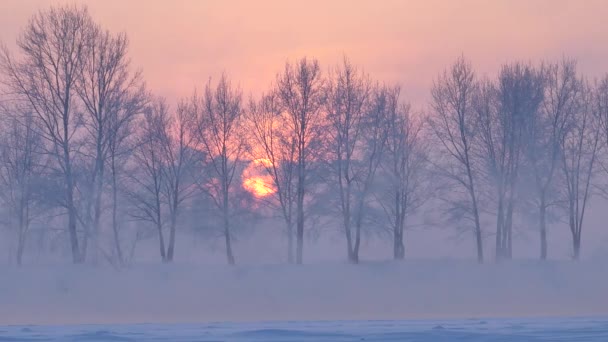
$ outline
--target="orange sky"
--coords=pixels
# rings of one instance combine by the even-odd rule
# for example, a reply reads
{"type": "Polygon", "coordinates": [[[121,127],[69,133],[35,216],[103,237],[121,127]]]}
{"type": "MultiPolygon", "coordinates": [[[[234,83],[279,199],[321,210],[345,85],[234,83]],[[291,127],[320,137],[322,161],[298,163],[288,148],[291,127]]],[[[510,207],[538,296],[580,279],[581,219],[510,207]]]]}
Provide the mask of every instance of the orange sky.
{"type": "MultiPolygon", "coordinates": [[[[582,71],[596,75],[608,71],[608,1],[569,1],[507,1],[427,1],[384,0],[368,1],[345,0],[255,1],[198,1],[194,0],[154,1],[92,0],[86,2],[95,19],[109,29],[126,31],[130,38],[133,64],[142,68],[151,90],[172,100],[190,94],[195,86],[202,87],[210,76],[215,77],[224,69],[243,89],[245,94],[265,90],[287,58],[293,59],[304,55],[317,57],[325,68],[336,63],[344,52],[378,80],[402,83],[407,96],[418,106],[424,106],[432,78],[463,52],[481,72],[493,73],[502,62],[520,58],[525,59],[558,58],[564,54],[578,58],[582,71]]],[[[0,4],[0,39],[10,46],[30,15],[40,8],[65,1],[2,0],[0,4]]]]}

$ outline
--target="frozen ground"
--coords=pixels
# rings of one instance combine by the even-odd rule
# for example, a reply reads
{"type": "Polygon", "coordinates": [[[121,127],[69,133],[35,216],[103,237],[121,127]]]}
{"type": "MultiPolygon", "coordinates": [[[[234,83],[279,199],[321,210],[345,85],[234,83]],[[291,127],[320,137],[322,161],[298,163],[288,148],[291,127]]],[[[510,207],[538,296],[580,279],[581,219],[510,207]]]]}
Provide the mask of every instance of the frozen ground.
{"type": "Polygon", "coordinates": [[[170,341],[174,342],[187,341],[246,341],[250,342],[263,341],[297,342],[318,341],[344,342],[349,341],[399,341],[403,342],[412,341],[553,341],[608,341],[608,318],[536,318],[534,319],[494,319],[440,320],[380,321],[328,321],[324,322],[304,321],[245,323],[180,324],[166,325],[147,324],[125,325],[82,325],[60,326],[0,326],[0,341],[170,341]]]}

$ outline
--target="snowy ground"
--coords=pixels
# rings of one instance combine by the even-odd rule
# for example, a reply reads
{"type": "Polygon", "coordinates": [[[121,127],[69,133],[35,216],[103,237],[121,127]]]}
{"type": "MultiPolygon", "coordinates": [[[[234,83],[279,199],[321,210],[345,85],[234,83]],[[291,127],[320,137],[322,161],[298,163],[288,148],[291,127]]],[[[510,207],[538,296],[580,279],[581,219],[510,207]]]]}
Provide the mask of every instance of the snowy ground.
{"type": "Polygon", "coordinates": [[[602,260],[581,262],[559,261],[517,261],[500,264],[479,265],[474,262],[448,260],[436,261],[372,262],[356,266],[344,264],[210,266],[180,263],[171,265],[137,265],[120,271],[105,267],[55,265],[0,268],[0,341],[346,341],[608,341],[608,263],[602,260]],[[192,324],[189,322],[223,322],[192,324]]]}
{"type": "Polygon", "coordinates": [[[167,325],[143,324],[129,325],[83,325],[61,326],[0,326],[0,341],[170,341],[174,342],[187,341],[249,341],[279,341],[284,342],[329,341],[333,342],[352,341],[422,341],[579,341],[608,341],[608,318],[537,318],[535,319],[494,319],[383,321],[328,321],[324,322],[304,321],[245,323],[179,324],[167,325]]]}

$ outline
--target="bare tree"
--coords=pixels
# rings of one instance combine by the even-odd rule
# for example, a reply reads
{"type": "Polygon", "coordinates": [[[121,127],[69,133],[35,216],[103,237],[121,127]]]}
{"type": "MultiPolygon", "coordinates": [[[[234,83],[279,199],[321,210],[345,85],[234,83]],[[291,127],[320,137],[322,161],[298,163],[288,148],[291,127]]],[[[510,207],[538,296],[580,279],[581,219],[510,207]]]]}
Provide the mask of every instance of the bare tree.
{"type": "MultiPolygon", "coordinates": [[[[214,89],[209,81],[207,85],[198,112],[199,123],[198,128],[198,136],[201,148],[204,152],[206,161],[213,175],[205,185],[215,204],[221,212],[222,218],[222,227],[225,243],[227,260],[230,265],[236,264],[232,244],[231,223],[230,219],[234,209],[231,205],[236,170],[243,157],[246,150],[242,103],[242,95],[240,89],[233,87],[224,73],[214,89]]],[[[193,96],[194,105],[198,102],[197,97],[193,96]]]]}
{"type": "MultiPolygon", "coordinates": [[[[108,155],[107,160],[110,173],[110,180],[112,196],[111,214],[112,218],[112,232],[114,244],[114,249],[119,265],[124,262],[124,254],[121,245],[120,231],[118,218],[119,208],[119,187],[121,184],[121,176],[124,172],[126,162],[130,159],[130,155],[134,147],[134,139],[129,139],[136,134],[132,125],[135,120],[135,115],[129,114],[125,114],[129,119],[119,124],[118,115],[114,119],[114,123],[109,133],[108,146],[108,155]]],[[[126,109],[125,113],[134,113],[140,110],[134,110],[126,109]]]]}
{"type": "Polygon", "coordinates": [[[190,109],[186,102],[181,102],[177,109],[176,115],[171,117],[165,132],[158,135],[161,139],[161,151],[165,165],[163,169],[164,175],[164,182],[169,214],[169,244],[167,248],[167,261],[172,262],[174,255],[176,231],[180,211],[185,201],[195,193],[197,181],[201,168],[195,169],[201,158],[197,149],[198,145],[195,136],[197,124],[196,112],[190,109]]]}
{"type": "Polygon", "coordinates": [[[489,82],[485,82],[480,90],[476,105],[476,111],[479,117],[480,132],[479,137],[480,149],[490,187],[497,195],[489,197],[496,199],[496,259],[511,258],[512,254],[512,236],[513,216],[516,202],[520,168],[523,158],[523,152],[526,146],[525,133],[526,126],[531,119],[537,115],[543,99],[543,79],[542,74],[531,66],[518,63],[502,66],[497,86],[489,82]]]}
{"type": "Polygon", "coordinates": [[[136,146],[137,139],[134,137],[137,133],[133,125],[137,118],[148,105],[149,95],[139,91],[135,91],[134,93],[126,92],[121,93],[125,97],[120,100],[115,101],[116,106],[112,111],[113,115],[110,115],[110,122],[107,141],[107,152],[106,161],[110,170],[111,185],[112,193],[112,229],[115,251],[119,263],[124,263],[123,252],[121,246],[121,239],[119,235],[118,209],[120,180],[124,178],[125,165],[130,158],[131,154],[136,146]]]}
{"type": "Polygon", "coordinates": [[[17,41],[17,45],[21,53],[21,60],[15,62],[5,47],[2,60],[3,68],[7,76],[8,85],[12,91],[24,97],[28,102],[41,126],[41,133],[45,140],[49,142],[49,152],[54,155],[57,163],[64,176],[65,184],[65,205],[68,215],[68,230],[73,262],[78,264],[84,260],[78,243],[76,208],[74,204],[74,183],[73,168],[74,146],[73,141],[80,122],[75,108],[77,97],[75,91],[82,66],[92,42],[93,23],[86,8],[64,6],[42,11],[33,16],[17,41]]]}
{"type": "Polygon", "coordinates": [[[384,123],[389,100],[389,91],[385,88],[373,89],[368,76],[360,71],[344,57],[343,63],[331,74],[327,83],[327,93],[326,106],[327,120],[330,127],[329,134],[330,163],[332,171],[331,180],[338,184],[339,204],[339,210],[346,239],[347,247],[347,257],[350,263],[358,263],[361,238],[361,228],[365,214],[367,201],[371,191],[371,186],[380,163],[386,139],[386,127],[384,123]]]}
{"type": "Polygon", "coordinates": [[[140,131],[133,151],[134,171],[130,173],[127,193],[134,208],[131,213],[134,218],[151,223],[154,227],[158,234],[161,260],[165,262],[169,262],[165,239],[164,229],[166,224],[166,200],[165,188],[166,178],[164,152],[165,135],[170,124],[169,109],[164,99],[155,99],[144,113],[140,131]]]}
{"type": "MultiPolygon", "coordinates": [[[[84,124],[89,137],[89,148],[93,164],[91,175],[92,190],[88,197],[87,206],[87,218],[88,223],[85,229],[87,233],[83,242],[83,252],[86,256],[88,236],[91,235],[94,245],[94,255],[97,255],[99,229],[102,207],[102,199],[105,177],[105,172],[112,149],[113,140],[117,137],[116,133],[132,120],[134,115],[141,111],[146,101],[146,96],[140,71],[132,74],[130,68],[130,61],[127,56],[128,48],[128,41],[125,34],[114,35],[97,27],[93,35],[94,40],[87,52],[86,58],[82,66],[82,71],[76,89],[84,105],[85,113],[88,114],[84,124]]],[[[117,237],[116,225],[113,223],[115,238],[117,237]]],[[[121,247],[116,243],[117,251],[121,247]]],[[[119,257],[122,253],[118,251],[119,257]]]]}
{"type": "Polygon", "coordinates": [[[583,81],[579,81],[581,87],[577,111],[568,119],[568,130],[561,141],[562,169],[566,182],[566,199],[569,227],[572,235],[573,253],[573,258],[578,259],[580,255],[583,222],[587,204],[591,197],[591,190],[592,180],[595,175],[597,158],[600,146],[600,138],[601,126],[598,121],[597,104],[596,100],[601,97],[596,97],[593,89],[583,81]]]}
{"type": "Polygon", "coordinates": [[[256,147],[251,149],[254,160],[261,160],[260,164],[272,180],[274,201],[270,203],[277,206],[285,223],[287,238],[287,259],[289,263],[294,263],[294,209],[296,205],[295,175],[296,171],[296,140],[294,136],[288,134],[284,128],[288,126],[288,118],[283,111],[277,93],[263,95],[258,104],[252,100],[250,104],[249,115],[252,139],[256,147]]]}
{"type": "Polygon", "coordinates": [[[393,238],[393,259],[403,259],[405,255],[404,234],[406,223],[406,218],[422,206],[431,194],[426,177],[428,173],[428,153],[423,130],[424,121],[422,117],[413,115],[409,104],[399,104],[399,91],[393,91],[388,106],[388,113],[386,122],[388,131],[385,156],[383,160],[383,170],[382,177],[387,179],[388,190],[379,199],[391,225],[393,238]]]}
{"type": "Polygon", "coordinates": [[[603,182],[598,182],[597,187],[601,196],[608,199],[608,186],[606,183],[606,176],[608,173],[608,159],[606,155],[608,151],[608,125],[608,74],[597,82],[596,87],[595,108],[599,125],[601,130],[600,134],[601,144],[604,147],[601,151],[600,158],[598,158],[598,167],[604,176],[600,178],[603,182]]]}
{"type": "Polygon", "coordinates": [[[303,260],[304,233],[305,219],[305,199],[307,192],[307,179],[310,169],[310,163],[315,159],[315,155],[318,151],[319,139],[321,134],[320,127],[322,127],[323,81],[319,65],[317,60],[308,60],[304,57],[293,65],[286,63],[284,73],[277,75],[277,93],[281,101],[282,106],[288,118],[288,125],[284,128],[290,133],[286,133],[295,141],[296,151],[296,263],[301,264],[303,260]]]}
{"type": "Polygon", "coordinates": [[[525,150],[528,162],[531,167],[535,191],[535,198],[538,208],[540,240],[540,260],[546,260],[548,248],[547,241],[547,212],[559,195],[558,173],[561,163],[561,142],[564,138],[569,120],[577,109],[580,88],[576,72],[576,63],[572,60],[565,60],[558,64],[548,64],[543,67],[543,75],[545,83],[544,90],[544,98],[540,110],[536,111],[527,121],[526,127],[527,131],[527,146],[525,150]]]}
{"type": "Polygon", "coordinates": [[[0,158],[0,180],[2,187],[1,196],[5,206],[8,210],[8,226],[15,231],[16,239],[16,247],[15,260],[17,265],[21,265],[26,242],[31,224],[37,210],[37,200],[35,194],[36,183],[41,177],[46,165],[46,159],[43,154],[42,140],[36,129],[32,112],[23,106],[15,105],[8,108],[3,108],[0,112],[4,114],[2,132],[0,136],[1,141],[0,158]]]}
{"type": "Polygon", "coordinates": [[[430,127],[439,144],[436,166],[440,174],[458,188],[464,189],[466,199],[464,203],[458,200],[452,203],[452,207],[461,211],[458,216],[464,216],[472,221],[476,244],[477,258],[478,262],[483,262],[483,245],[480,219],[479,196],[477,187],[479,182],[473,150],[474,138],[477,132],[476,116],[473,109],[473,99],[477,89],[474,73],[471,66],[462,56],[450,69],[441,74],[434,84],[431,92],[433,113],[429,121],[430,127]]]}

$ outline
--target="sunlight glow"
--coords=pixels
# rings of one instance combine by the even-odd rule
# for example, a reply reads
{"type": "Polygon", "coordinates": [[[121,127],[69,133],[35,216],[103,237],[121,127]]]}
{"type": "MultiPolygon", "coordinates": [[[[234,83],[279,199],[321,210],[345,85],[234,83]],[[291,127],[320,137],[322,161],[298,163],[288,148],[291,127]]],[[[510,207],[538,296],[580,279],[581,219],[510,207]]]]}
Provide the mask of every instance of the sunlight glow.
{"type": "Polygon", "coordinates": [[[274,194],[276,190],[272,181],[272,177],[265,173],[264,167],[271,166],[271,161],[267,159],[256,159],[249,163],[243,172],[243,187],[256,197],[261,198],[274,194]]]}

